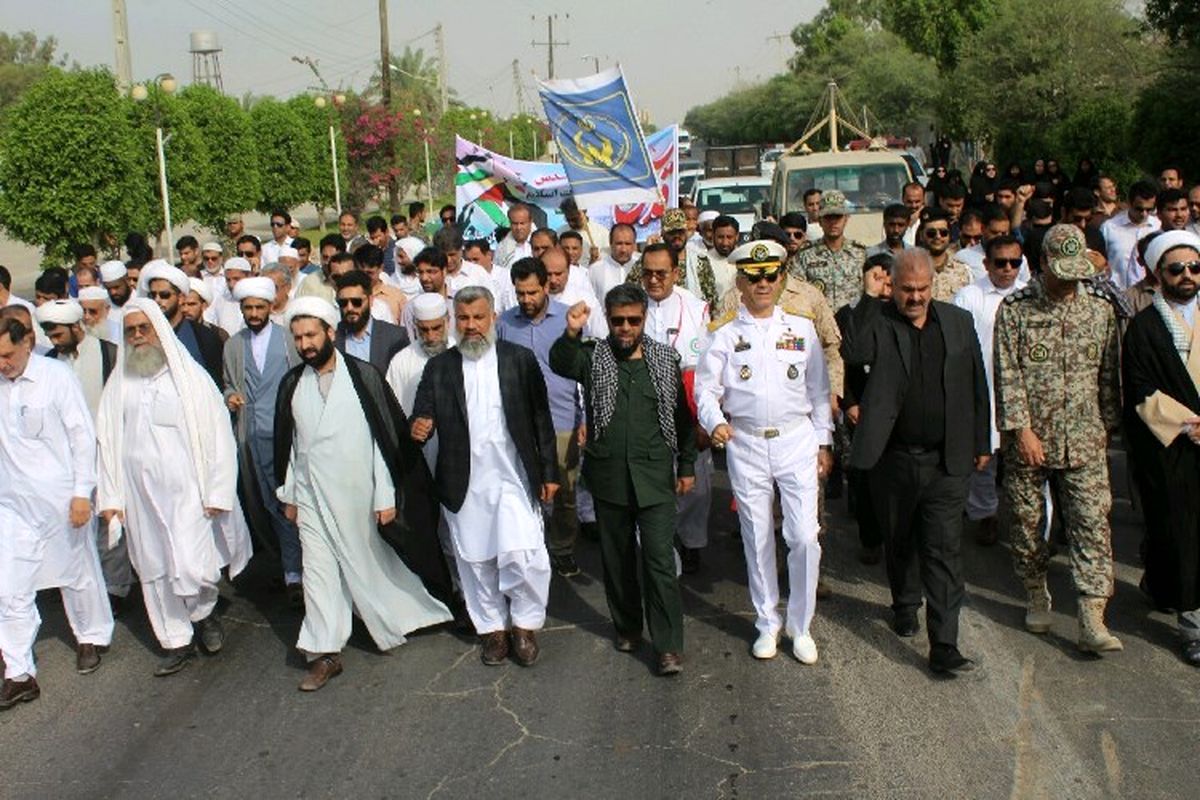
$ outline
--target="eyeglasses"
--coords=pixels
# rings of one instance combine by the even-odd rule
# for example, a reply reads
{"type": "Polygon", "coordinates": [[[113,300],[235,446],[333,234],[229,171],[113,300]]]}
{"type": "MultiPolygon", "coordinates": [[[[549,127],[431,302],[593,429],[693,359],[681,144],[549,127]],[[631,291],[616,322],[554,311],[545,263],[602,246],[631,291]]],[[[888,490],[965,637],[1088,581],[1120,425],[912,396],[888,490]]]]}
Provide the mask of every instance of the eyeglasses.
{"type": "Polygon", "coordinates": [[[990,264],[997,269],[1019,269],[1022,262],[1022,258],[990,258],[990,264]]]}
{"type": "Polygon", "coordinates": [[[1187,262],[1177,262],[1164,266],[1164,270],[1173,277],[1179,277],[1186,270],[1191,276],[1200,276],[1200,261],[1191,261],[1187,262]]]}
{"type": "Polygon", "coordinates": [[[246,258],[250,258],[256,256],[256,251],[252,249],[248,250],[239,250],[238,255],[246,258]]]}
{"type": "Polygon", "coordinates": [[[366,303],[366,298],[356,297],[339,297],[336,299],[337,305],[341,308],[349,307],[360,308],[366,303]]]}
{"type": "Polygon", "coordinates": [[[610,327],[620,327],[624,326],[635,327],[642,324],[644,316],[610,316],[609,321],[610,327]]]}
{"type": "Polygon", "coordinates": [[[149,336],[152,329],[152,324],[147,322],[134,325],[127,325],[124,329],[124,334],[127,339],[132,339],[138,336],[149,336]]]}
{"type": "Polygon", "coordinates": [[[796,240],[800,240],[804,239],[806,235],[806,231],[796,230],[786,230],[787,235],[792,239],[796,240]]]}
{"type": "Polygon", "coordinates": [[[1133,210],[1143,213],[1151,213],[1155,211],[1155,205],[1144,206],[1140,206],[1135,204],[1131,206],[1133,210]]]}
{"type": "Polygon", "coordinates": [[[204,255],[203,260],[207,262],[215,262],[220,261],[221,257],[220,255],[204,255]]]}
{"type": "Polygon", "coordinates": [[[753,284],[756,284],[764,280],[768,282],[773,283],[779,278],[779,272],[776,268],[775,270],[761,270],[752,272],[744,270],[739,270],[739,274],[753,284]]]}
{"type": "Polygon", "coordinates": [[[450,224],[454,222],[455,218],[452,216],[445,216],[441,218],[441,219],[444,224],[450,224]]]}
{"type": "Polygon", "coordinates": [[[950,233],[948,228],[925,228],[923,235],[927,238],[949,238],[950,233]]]}
{"type": "Polygon", "coordinates": [[[670,275],[672,271],[670,270],[643,270],[642,274],[645,280],[650,281],[665,281],[670,275]]]}
{"type": "Polygon", "coordinates": [[[271,227],[276,228],[280,227],[284,227],[287,223],[280,221],[276,221],[272,220],[270,223],[271,227]]]}
{"type": "Polygon", "coordinates": [[[959,239],[960,243],[973,244],[978,244],[982,239],[982,234],[970,235],[971,234],[960,233],[959,239]]]}
{"type": "Polygon", "coordinates": [[[176,296],[175,292],[171,290],[164,290],[160,291],[148,291],[148,297],[152,299],[157,299],[168,300],[176,296]]]}

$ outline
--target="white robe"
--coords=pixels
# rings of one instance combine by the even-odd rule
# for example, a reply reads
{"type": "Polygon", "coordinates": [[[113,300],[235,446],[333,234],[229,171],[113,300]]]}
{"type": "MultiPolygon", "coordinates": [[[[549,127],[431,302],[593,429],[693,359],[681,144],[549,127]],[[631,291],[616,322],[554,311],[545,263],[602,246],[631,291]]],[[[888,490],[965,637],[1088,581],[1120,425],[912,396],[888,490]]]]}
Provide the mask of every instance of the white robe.
{"type": "Polygon", "coordinates": [[[306,612],[296,647],[307,654],[340,652],[350,635],[352,607],[356,609],[378,647],[385,651],[404,643],[406,633],[452,619],[446,607],[429,595],[419,580],[379,535],[374,512],[395,507],[395,491],[388,469],[374,441],[344,360],[338,357],[327,399],[321,396],[317,373],[309,367],[302,372],[292,403],[295,431],[286,483],[277,491],[280,501],[295,506],[303,553],[306,612]]]}
{"type": "Polygon", "coordinates": [[[98,338],[89,334],[79,344],[74,357],[65,358],[60,354],[58,359],[70,367],[81,383],[88,409],[94,420],[97,413],[104,386],[102,349],[98,338]]]}
{"type": "Polygon", "coordinates": [[[530,501],[530,488],[515,445],[510,436],[502,404],[496,351],[494,347],[478,360],[464,358],[462,364],[463,378],[470,442],[470,479],[465,500],[458,512],[445,511],[457,557],[465,562],[485,562],[507,552],[544,549],[543,517],[540,508],[530,501]]]}
{"type": "MultiPolygon", "coordinates": [[[[430,358],[418,341],[398,352],[391,360],[386,373],[386,379],[396,396],[406,417],[411,417],[415,401],[415,397],[424,369],[430,358]]],[[[436,430],[422,448],[423,454],[431,471],[435,468],[438,450],[436,430]]]]}

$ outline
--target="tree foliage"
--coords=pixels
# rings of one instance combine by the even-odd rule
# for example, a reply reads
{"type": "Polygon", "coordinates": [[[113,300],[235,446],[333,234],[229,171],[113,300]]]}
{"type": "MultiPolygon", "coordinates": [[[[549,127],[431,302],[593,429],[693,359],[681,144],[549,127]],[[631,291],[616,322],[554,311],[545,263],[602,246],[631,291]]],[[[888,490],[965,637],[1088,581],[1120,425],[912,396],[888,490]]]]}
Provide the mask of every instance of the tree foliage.
{"type": "Polygon", "coordinates": [[[67,259],[71,243],[89,241],[103,246],[124,234],[139,215],[139,195],[132,177],[142,173],[135,155],[135,138],[111,74],[103,70],[64,72],[51,67],[40,81],[30,87],[5,114],[0,132],[0,224],[8,234],[23,242],[44,248],[47,263],[60,263],[67,259]]]}
{"type": "Polygon", "coordinates": [[[277,208],[289,209],[308,201],[315,191],[314,182],[322,173],[318,173],[318,148],[304,119],[292,106],[274,99],[263,99],[250,110],[251,127],[257,150],[260,190],[256,208],[265,214],[277,208]]]}
{"type": "Polygon", "coordinates": [[[153,84],[148,84],[146,101],[126,103],[135,140],[135,160],[137,168],[131,188],[138,202],[139,212],[134,220],[134,229],[156,233],[164,229],[155,128],[162,126],[165,141],[164,150],[173,226],[179,222],[197,217],[199,209],[213,188],[207,183],[210,152],[193,119],[186,111],[180,98],[166,93],[153,84]]]}
{"type": "Polygon", "coordinates": [[[193,217],[198,224],[215,231],[222,230],[225,218],[230,214],[249,210],[257,205],[259,198],[258,154],[249,117],[240,107],[237,101],[203,85],[193,85],[184,89],[179,95],[179,106],[194,128],[203,145],[206,158],[193,217]]]}
{"type": "Polygon", "coordinates": [[[56,56],[57,42],[53,36],[41,41],[33,32],[23,31],[13,34],[0,31],[0,110],[7,108],[31,85],[44,76],[51,66],[65,67],[66,58],[56,56]]]}

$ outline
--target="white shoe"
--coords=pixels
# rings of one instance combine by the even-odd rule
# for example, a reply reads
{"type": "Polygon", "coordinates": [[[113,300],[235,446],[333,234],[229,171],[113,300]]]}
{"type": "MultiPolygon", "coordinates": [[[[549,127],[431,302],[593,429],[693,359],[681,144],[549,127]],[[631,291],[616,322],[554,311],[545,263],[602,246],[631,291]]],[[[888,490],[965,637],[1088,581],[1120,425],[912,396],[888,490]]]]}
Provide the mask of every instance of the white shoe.
{"type": "Polygon", "coordinates": [[[757,659],[765,660],[774,658],[777,654],[778,634],[773,634],[764,632],[759,634],[752,648],[752,655],[757,659]]]}
{"type": "Polygon", "coordinates": [[[793,653],[796,659],[801,663],[807,665],[811,665],[816,663],[818,659],[818,655],[817,648],[813,639],[810,635],[804,635],[793,638],[793,653]]]}

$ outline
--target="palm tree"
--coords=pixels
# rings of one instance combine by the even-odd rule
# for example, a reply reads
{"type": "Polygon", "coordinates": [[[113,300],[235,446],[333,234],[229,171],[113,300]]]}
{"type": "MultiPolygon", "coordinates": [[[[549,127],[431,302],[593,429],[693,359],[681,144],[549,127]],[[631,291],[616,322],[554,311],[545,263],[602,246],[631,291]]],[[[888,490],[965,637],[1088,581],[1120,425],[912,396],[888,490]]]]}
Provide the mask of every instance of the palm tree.
{"type": "MultiPolygon", "coordinates": [[[[402,53],[390,55],[393,97],[405,96],[418,106],[430,110],[440,108],[439,81],[439,70],[436,58],[428,58],[421,48],[413,49],[407,45],[402,53]]],[[[381,92],[380,71],[378,65],[363,94],[368,100],[379,100],[381,92]]],[[[457,104],[454,89],[448,88],[451,104],[457,104]]]]}

